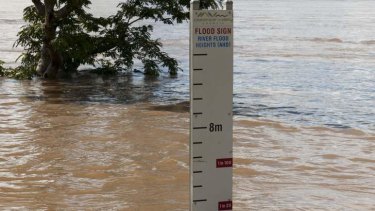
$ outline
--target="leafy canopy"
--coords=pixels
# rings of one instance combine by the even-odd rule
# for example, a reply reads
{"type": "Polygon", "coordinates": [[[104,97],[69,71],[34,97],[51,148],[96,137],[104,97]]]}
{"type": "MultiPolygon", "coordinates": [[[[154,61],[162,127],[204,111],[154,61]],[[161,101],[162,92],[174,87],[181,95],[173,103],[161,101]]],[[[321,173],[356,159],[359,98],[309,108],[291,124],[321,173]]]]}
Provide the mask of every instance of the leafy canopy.
{"type": "MultiPolygon", "coordinates": [[[[181,23],[189,18],[189,14],[188,9],[190,5],[190,0],[130,0],[124,1],[118,4],[118,10],[115,15],[108,17],[95,17],[87,11],[91,3],[90,0],[44,0],[46,1],[55,1],[54,11],[62,11],[67,7],[70,13],[64,17],[57,12],[55,12],[55,16],[59,17],[54,24],[56,28],[56,37],[52,43],[53,47],[59,51],[63,58],[63,69],[66,71],[75,71],[81,65],[91,65],[108,71],[115,72],[122,70],[131,70],[134,64],[135,60],[141,61],[145,74],[154,75],[158,75],[162,69],[167,69],[171,75],[176,75],[179,69],[177,61],[162,50],[162,44],[159,39],[154,39],[150,36],[153,31],[153,25],[149,22],[160,22],[166,24],[170,24],[181,23]]],[[[37,7],[33,5],[24,9],[24,19],[27,23],[18,34],[18,39],[14,45],[24,47],[25,51],[20,57],[22,65],[17,69],[21,71],[33,72],[36,68],[41,57],[42,45],[44,36],[44,17],[38,12],[37,7]]],[[[209,7],[216,8],[221,5],[221,1],[209,0],[201,1],[201,6],[205,8],[209,7]]]]}

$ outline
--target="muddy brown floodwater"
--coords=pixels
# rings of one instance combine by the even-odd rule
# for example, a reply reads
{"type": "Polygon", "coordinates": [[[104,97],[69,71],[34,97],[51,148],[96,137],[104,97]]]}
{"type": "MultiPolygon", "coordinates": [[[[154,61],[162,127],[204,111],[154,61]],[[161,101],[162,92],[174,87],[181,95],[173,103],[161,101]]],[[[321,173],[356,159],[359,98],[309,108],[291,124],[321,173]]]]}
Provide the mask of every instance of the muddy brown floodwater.
{"type": "MultiPolygon", "coordinates": [[[[117,101],[104,100],[103,90],[111,90],[108,85],[94,86],[102,80],[99,76],[92,85],[76,83],[69,81],[57,82],[0,80],[0,209],[35,210],[188,210],[188,129],[189,121],[186,103],[167,105],[157,105],[148,100],[149,89],[145,86],[120,89],[122,94],[117,101]],[[128,100],[120,99],[134,99],[135,95],[142,99],[128,100]],[[132,98],[131,91],[135,92],[132,98]]],[[[375,136],[371,133],[353,129],[333,129],[322,127],[291,126],[287,124],[263,119],[254,119],[236,116],[235,120],[234,141],[234,210],[375,210],[375,136]]]]}
{"type": "MultiPolygon", "coordinates": [[[[326,210],[371,211],[375,209],[375,0],[235,0],[234,55],[234,111],[235,117],[234,140],[234,211],[256,210],[326,210]]],[[[188,146],[189,122],[186,102],[189,98],[189,41],[188,22],[171,26],[151,22],[154,26],[153,38],[160,38],[166,52],[177,59],[183,71],[177,78],[170,78],[163,73],[158,80],[147,78],[139,73],[115,77],[78,75],[60,81],[18,81],[0,78],[0,210],[90,210],[175,211],[188,209],[188,146]]],[[[21,26],[25,24],[22,19],[23,8],[33,3],[29,0],[0,0],[0,59],[10,66],[20,65],[16,61],[23,49],[12,47],[21,26]]],[[[98,17],[106,17],[115,14],[117,5],[121,0],[93,0],[89,12],[98,17]]],[[[143,69],[135,62],[134,68],[143,69]]]]}

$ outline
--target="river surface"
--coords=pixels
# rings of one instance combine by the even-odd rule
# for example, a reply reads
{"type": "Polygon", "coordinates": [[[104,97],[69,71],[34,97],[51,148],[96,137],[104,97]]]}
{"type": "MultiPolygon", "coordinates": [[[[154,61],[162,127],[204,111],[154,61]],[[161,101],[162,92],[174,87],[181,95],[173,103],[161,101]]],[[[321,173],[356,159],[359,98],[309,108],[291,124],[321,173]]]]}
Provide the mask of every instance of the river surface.
{"type": "MultiPolygon", "coordinates": [[[[260,1],[236,0],[235,5],[235,82],[234,109],[235,113],[234,144],[234,210],[375,210],[375,1],[369,0],[344,1],[332,0],[278,0],[260,1]]],[[[54,81],[29,80],[22,81],[0,78],[0,210],[188,210],[188,147],[189,123],[188,104],[188,28],[186,23],[173,27],[156,25],[154,37],[161,37],[167,51],[178,59],[184,71],[175,79],[164,74],[158,80],[146,78],[138,73],[112,77],[78,74],[69,79],[54,81]]],[[[22,9],[31,2],[27,0],[0,1],[0,58],[10,66],[18,65],[15,60],[23,50],[11,47],[22,22],[22,9]]],[[[93,0],[92,10],[96,15],[104,16],[112,14],[117,1],[93,0]]]]}

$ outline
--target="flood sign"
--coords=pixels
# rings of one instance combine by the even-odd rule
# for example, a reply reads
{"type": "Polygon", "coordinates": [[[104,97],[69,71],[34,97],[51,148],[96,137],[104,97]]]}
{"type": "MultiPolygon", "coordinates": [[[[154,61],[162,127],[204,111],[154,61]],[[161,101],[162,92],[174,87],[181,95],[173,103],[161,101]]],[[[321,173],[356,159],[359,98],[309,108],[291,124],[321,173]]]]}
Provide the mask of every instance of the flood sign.
{"type": "Polygon", "coordinates": [[[226,1],[226,10],[199,10],[199,1],[192,1],[190,16],[190,103],[190,121],[191,125],[190,130],[190,211],[232,210],[232,178],[233,156],[233,115],[232,111],[233,97],[233,20],[232,1],[226,1]]]}

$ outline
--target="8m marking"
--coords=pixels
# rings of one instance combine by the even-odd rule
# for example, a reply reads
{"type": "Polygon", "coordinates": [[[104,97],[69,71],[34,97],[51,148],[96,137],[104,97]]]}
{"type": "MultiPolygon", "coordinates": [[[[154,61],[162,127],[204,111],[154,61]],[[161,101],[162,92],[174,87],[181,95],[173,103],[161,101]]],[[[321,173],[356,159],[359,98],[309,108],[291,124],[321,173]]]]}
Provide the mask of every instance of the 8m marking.
{"type": "Polygon", "coordinates": [[[221,132],[223,131],[223,127],[222,124],[220,124],[210,123],[209,126],[209,131],[212,132],[221,132]]]}

